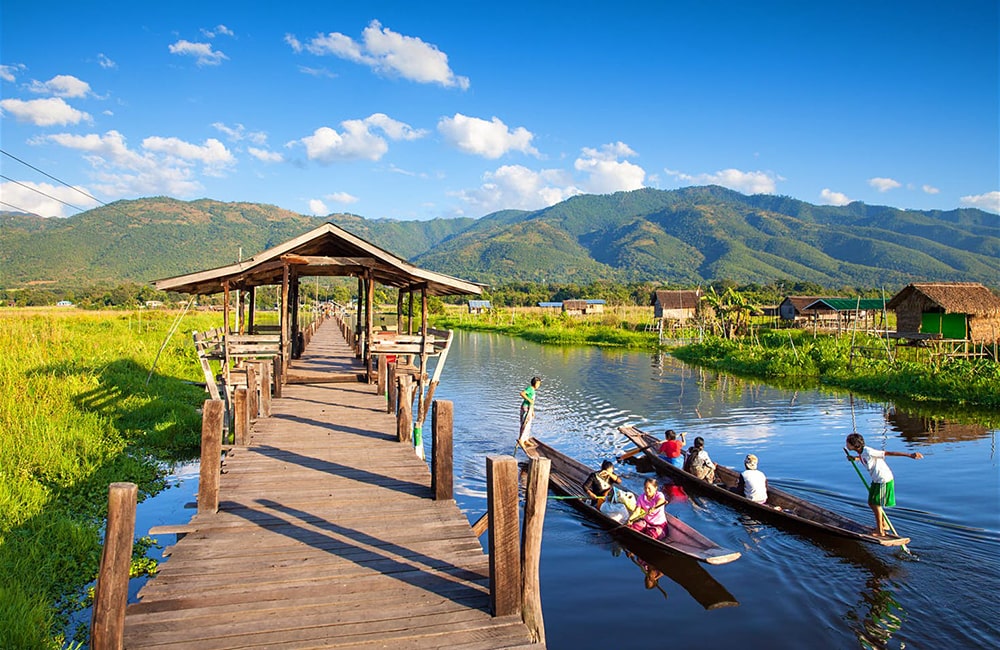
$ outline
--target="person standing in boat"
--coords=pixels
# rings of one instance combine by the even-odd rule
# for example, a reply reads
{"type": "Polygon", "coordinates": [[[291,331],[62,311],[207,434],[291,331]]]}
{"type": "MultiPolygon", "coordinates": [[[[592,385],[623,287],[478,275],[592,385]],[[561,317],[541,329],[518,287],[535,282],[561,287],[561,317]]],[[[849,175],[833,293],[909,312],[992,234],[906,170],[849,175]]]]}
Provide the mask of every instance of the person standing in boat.
{"type": "Polygon", "coordinates": [[[684,464],[684,458],[683,447],[686,442],[686,434],[682,432],[679,436],[674,430],[670,429],[665,432],[665,440],[660,446],[659,451],[659,455],[678,468],[683,468],[684,464]]]}
{"type": "Polygon", "coordinates": [[[707,452],[704,448],[704,439],[699,436],[696,437],[692,446],[688,451],[687,455],[687,459],[684,469],[698,478],[710,482],[714,482],[715,476],[715,463],[712,462],[707,452]]]}
{"type": "Polygon", "coordinates": [[[643,493],[637,496],[637,508],[630,517],[629,522],[630,527],[655,539],[662,539],[666,530],[667,522],[665,511],[666,499],[659,490],[657,480],[653,478],[646,478],[643,493]]]}
{"type": "Polygon", "coordinates": [[[855,457],[848,454],[848,458],[853,462],[860,460],[868,469],[871,479],[869,488],[868,503],[875,516],[877,528],[875,532],[880,537],[885,536],[886,521],[883,508],[895,506],[894,477],[885,460],[885,456],[897,456],[918,459],[924,458],[922,454],[918,452],[909,453],[877,450],[866,446],[863,436],[857,433],[853,433],[847,436],[846,443],[847,447],[859,455],[855,457]]]}
{"type": "Polygon", "coordinates": [[[600,509],[612,489],[614,484],[621,484],[621,480],[613,471],[613,463],[609,460],[604,460],[600,470],[591,473],[584,482],[582,486],[585,491],[590,498],[590,505],[600,509]]]}
{"type": "Polygon", "coordinates": [[[536,376],[531,379],[529,385],[519,394],[523,400],[520,409],[520,428],[518,442],[523,448],[524,442],[531,437],[531,426],[534,415],[534,406],[537,390],[541,383],[541,378],[536,376]]]}
{"type": "Polygon", "coordinates": [[[748,454],[745,459],[745,471],[740,474],[736,489],[737,493],[757,503],[764,504],[767,500],[767,486],[766,477],[764,473],[758,469],[758,459],[756,455],[752,454],[748,454]]]}

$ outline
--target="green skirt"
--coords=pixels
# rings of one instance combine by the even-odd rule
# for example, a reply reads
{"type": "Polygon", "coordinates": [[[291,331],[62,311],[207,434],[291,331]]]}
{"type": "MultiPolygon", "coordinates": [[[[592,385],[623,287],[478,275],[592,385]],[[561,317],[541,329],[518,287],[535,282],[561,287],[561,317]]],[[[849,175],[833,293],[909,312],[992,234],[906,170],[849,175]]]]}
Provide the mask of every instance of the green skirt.
{"type": "Polygon", "coordinates": [[[896,506],[894,488],[894,481],[892,480],[885,483],[872,483],[869,488],[868,503],[874,505],[879,505],[885,507],[892,507],[896,506]]]}

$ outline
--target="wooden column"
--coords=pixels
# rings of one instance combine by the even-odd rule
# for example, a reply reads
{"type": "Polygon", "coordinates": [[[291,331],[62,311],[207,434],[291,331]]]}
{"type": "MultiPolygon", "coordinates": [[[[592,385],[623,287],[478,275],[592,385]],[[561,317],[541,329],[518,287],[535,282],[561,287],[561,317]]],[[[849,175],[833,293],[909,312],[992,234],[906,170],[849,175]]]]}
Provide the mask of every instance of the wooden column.
{"type": "Polygon", "coordinates": [[[365,338],[364,355],[363,359],[366,367],[367,377],[368,381],[371,382],[373,373],[372,360],[370,351],[374,335],[374,279],[372,271],[370,269],[366,271],[366,305],[365,338]]]}
{"type": "Polygon", "coordinates": [[[521,554],[522,575],[521,594],[522,619],[528,628],[534,643],[545,643],[545,637],[541,601],[539,573],[542,532],[546,508],[551,460],[547,458],[535,458],[530,461],[526,489],[521,554]]]}
{"type": "Polygon", "coordinates": [[[281,309],[280,313],[281,327],[281,339],[280,344],[281,360],[280,377],[284,380],[290,356],[290,329],[289,320],[290,316],[289,311],[290,275],[289,266],[287,262],[283,264],[281,296],[281,309]]]}
{"type": "Polygon", "coordinates": [[[402,442],[412,443],[412,378],[408,375],[401,375],[399,378],[399,400],[397,418],[397,441],[402,442]]]}
{"type": "Polygon", "coordinates": [[[360,359],[362,356],[362,346],[357,342],[363,340],[362,326],[364,315],[364,306],[367,302],[365,295],[365,285],[363,276],[359,274],[358,278],[356,320],[354,325],[355,339],[355,356],[360,359]]]}
{"type": "Polygon", "coordinates": [[[445,400],[438,400],[433,402],[432,409],[432,490],[435,500],[449,500],[453,498],[453,402],[445,400]]]}
{"type": "Polygon", "coordinates": [[[414,292],[412,286],[408,292],[409,294],[408,299],[409,309],[407,327],[407,333],[412,335],[413,331],[414,300],[414,292]]]}
{"type": "Polygon", "coordinates": [[[249,417],[247,388],[236,388],[233,396],[234,444],[238,446],[245,446],[248,444],[249,430],[249,417]]]}
{"type": "Polygon", "coordinates": [[[518,508],[518,470],[516,461],[513,456],[497,456],[491,455],[486,458],[488,501],[490,600],[492,614],[496,617],[520,614],[521,601],[521,577],[518,508]]]}
{"type": "Polygon", "coordinates": [[[249,292],[248,305],[249,309],[248,314],[248,333],[254,333],[255,325],[256,288],[256,286],[250,288],[249,292]]]}
{"type": "Polygon", "coordinates": [[[299,342],[299,332],[300,328],[299,317],[299,289],[300,285],[297,271],[293,269],[290,280],[291,282],[290,292],[291,306],[291,330],[292,352],[292,358],[299,358],[302,351],[299,342]]]}
{"type": "Polygon", "coordinates": [[[246,361],[247,387],[247,403],[248,419],[251,423],[259,417],[259,393],[258,374],[257,370],[258,366],[258,362],[246,361]]]}
{"type": "Polygon", "coordinates": [[[223,284],[224,301],[223,316],[223,333],[228,335],[230,327],[229,307],[230,297],[230,286],[228,281],[224,281],[223,284]]]}
{"type": "Polygon", "coordinates": [[[222,435],[225,406],[223,400],[206,400],[203,405],[203,417],[201,441],[200,476],[199,480],[197,502],[199,514],[204,513],[214,513],[218,511],[222,435]]]}
{"type": "Polygon", "coordinates": [[[403,334],[403,289],[400,288],[397,292],[396,316],[397,316],[396,330],[397,334],[403,334]]]}
{"type": "Polygon", "coordinates": [[[259,363],[260,373],[260,385],[261,389],[260,396],[260,412],[263,417],[270,417],[271,413],[272,370],[272,361],[269,360],[259,363]]]}
{"type": "Polygon", "coordinates": [[[108,517],[91,619],[91,649],[96,650],[118,650],[123,648],[125,609],[127,604],[129,575],[133,546],[137,497],[137,484],[124,482],[110,484],[108,498],[108,517]]]}
{"type": "Polygon", "coordinates": [[[386,383],[388,366],[386,354],[379,354],[377,358],[377,395],[387,395],[386,383]]]}
{"type": "Polygon", "coordinates": [[[398,401],[398,384],[396,370],[396,363],[388,364],[387,377],[387,413],[394,414],[396,413],[398,401]]]}
{"type": "Polygon", "coordinates": [[[284,375],[283,368],[284,364],[282,358],[281,354],[273,359],[273,394],[275,398],[282,398],[282,387],[284,380],[284,375]]]}

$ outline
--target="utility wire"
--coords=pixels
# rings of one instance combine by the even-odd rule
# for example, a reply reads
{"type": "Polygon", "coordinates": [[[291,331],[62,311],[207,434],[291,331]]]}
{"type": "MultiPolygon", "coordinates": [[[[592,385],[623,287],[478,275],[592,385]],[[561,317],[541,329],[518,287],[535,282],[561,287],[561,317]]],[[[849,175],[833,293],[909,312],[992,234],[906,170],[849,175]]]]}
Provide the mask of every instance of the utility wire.
{"type": "Polygon", "coordinates": [[[0,178],[16,184],[29,190],[40,194],[65,205],[81,212],[85,211],[84,209],[69,203],[42,191],[10,178],[4,175],[0,174],[0,178]]]}
{"type": "Polygon", "coordinates": [[[107,206],[108,204],[95,197],[90,194],[51,175],[10,153],[0,148],[0,153],[9,157],[55,181],[103,205],[107,206]]]}

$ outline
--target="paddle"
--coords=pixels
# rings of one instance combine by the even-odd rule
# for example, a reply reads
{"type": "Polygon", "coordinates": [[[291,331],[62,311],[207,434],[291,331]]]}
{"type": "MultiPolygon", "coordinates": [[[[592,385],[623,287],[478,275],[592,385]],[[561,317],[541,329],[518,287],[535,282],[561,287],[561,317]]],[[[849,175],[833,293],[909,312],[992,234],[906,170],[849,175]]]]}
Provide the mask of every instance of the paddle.
{"type": "MultiPolygon", "coordinates": [[[[859,477],[866,489],[866,491],[869,490],[869,484],[863,475],[855,460],[851,455],[848,449],[844,448],[847,459],[854,468],[859,477]]],[[[900,537],[883,508],[882,511],[882,516],[885,523],[894,536],[900,537]]],[[[911,554],[911,553],[905,544],[901,545],[901,547],[907,554],[911,554]]]]}
{"type": "Polygon", "coordinates": [[[650,447],[646,446],[642,446],[624,453],[616,458],[617,462],[621,462],[642,453],[650,447]]]}

